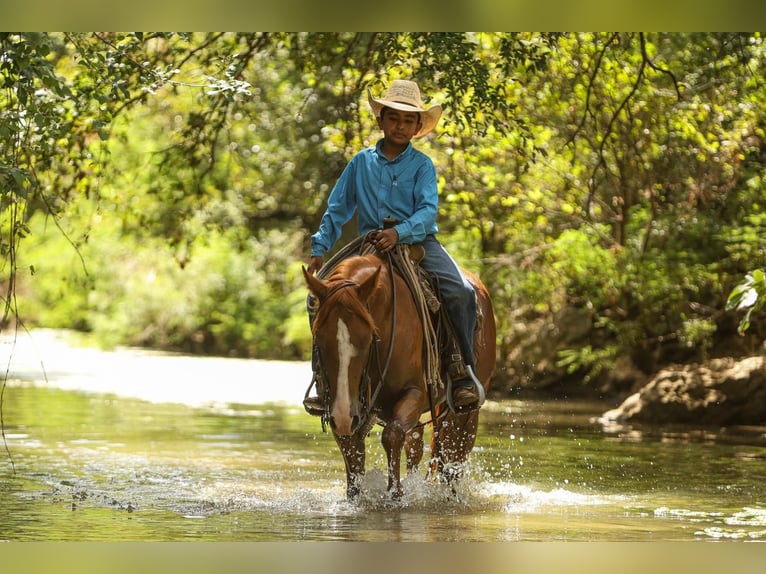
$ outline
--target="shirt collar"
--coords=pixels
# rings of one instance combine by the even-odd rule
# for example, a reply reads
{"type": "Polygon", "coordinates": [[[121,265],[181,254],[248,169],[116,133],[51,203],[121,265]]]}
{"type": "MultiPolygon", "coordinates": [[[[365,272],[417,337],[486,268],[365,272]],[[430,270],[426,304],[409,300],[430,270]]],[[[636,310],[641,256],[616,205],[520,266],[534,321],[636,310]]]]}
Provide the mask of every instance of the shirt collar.
{"type": "Polygon", "coordinates": [[[409,142],[406,148],[397,157],[392,160],[388,160],[386,156],[382,152],[381,147],[384,140],[383,138],[378,140],[375,146],[375,152],[378,158],[384,162],[395,163],[399,161],[411,153],[411,150],[414,149],[411,142],[409,142]]]}

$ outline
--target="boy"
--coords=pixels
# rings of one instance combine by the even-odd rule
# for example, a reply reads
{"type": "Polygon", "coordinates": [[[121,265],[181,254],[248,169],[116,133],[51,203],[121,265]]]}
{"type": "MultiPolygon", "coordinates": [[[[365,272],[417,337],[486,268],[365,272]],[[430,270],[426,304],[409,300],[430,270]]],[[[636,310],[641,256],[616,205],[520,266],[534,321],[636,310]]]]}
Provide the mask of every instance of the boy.
{"type": "MultiPolygon", "coordinates": [[[[344,224],[357,212],[359,236],[378,229],[376,244],[378,251],[388,252],[398,243],[422,243],[426,254],[419,264],[437,279],[442,300],[455,331],[466,368],[466,377],[452,383],[453,393],[452,401],[455,407],[465,407],[478,403],[479,395],[473,360],[473,336],[476,320],[476,302],[473,289],[461,273],[458,266],[436,238],[437,231],[438,195],[436,173],[432,160],[412,146],[411,140],[425,135],[434,129],[441,115],[441,105],[423,108],[419,87],[415,82],[395,79],[382,99],[375,99],[368,93],[368,100],[384,136],[375,145],[357,153],[346,166],[331,193],[318,230],[311,238],[311,256],[308,268],[309,273],[316,273],[324,263],[324,254],[331,249],[340,236],[344,224]],[[384,218],[391,218],[398,222],[394,227],[382,229],[384,218]]],[[[306,400],[321,413],[320,397],[310,397],[306,400]]]]}

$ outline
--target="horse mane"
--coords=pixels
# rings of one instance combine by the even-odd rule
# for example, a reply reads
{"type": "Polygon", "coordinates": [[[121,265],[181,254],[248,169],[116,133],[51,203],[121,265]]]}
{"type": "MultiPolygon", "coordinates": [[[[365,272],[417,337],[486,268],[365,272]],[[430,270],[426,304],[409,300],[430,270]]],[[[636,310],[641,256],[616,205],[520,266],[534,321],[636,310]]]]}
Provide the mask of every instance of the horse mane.
{"type": "MultiPolygon", "coordinates": [[[[345,311],[362,319],[372,331],[377,331],[377,326],[366,304],[359,297],[355,288],[340,289],[333,297],[331,305],[320,303],[314,322],[313,329],[314,333],[320,330],[327,321],[329,307],[340,307],[340,313],[345,311]]],[[[330,288],[349,280],[362,282],[366,276],[359,275],[367,270],[374,271],[383,262],[375,255],[362,255],[348,258],[342,261],[335,267],[326,281],[330,288]]]]}

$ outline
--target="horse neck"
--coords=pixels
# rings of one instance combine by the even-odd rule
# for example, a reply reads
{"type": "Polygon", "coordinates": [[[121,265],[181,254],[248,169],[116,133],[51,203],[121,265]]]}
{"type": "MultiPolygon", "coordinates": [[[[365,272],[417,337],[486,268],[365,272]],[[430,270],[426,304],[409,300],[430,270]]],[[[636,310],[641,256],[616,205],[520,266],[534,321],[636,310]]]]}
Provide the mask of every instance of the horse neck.
{"type": "MultiPolygon", "coordinates": [[[[393,316],[393,304],[400,309],[405,309],[408,316],[419,317],[411,292],[405,281],[377,255],[369,254],[349,258],[341,262],[328,279],[331,287],[339,286],[348,281],[361,282],[371,273],[380,266],[381,271],[376,291],[372,294],[364,306],[372,319],[373,325],[379,336],[387,343],[391,328],[394,323],[393,316]]],[[[402,327],[397,325],[397,329],[402,327]]]]}
{"type": "Polygon", "coordinates": [[[328,297],[330,305],[339,311],[349,312],[360,317],[364,321],[370,324],[371,329],[376,330],[374,314],[370,312],[369,306],[364,302],[360,300],[353,287],[364,280],[366,267],[362,267],[359,262],[352,260],[361,258],[355,257],[340,264],[329,277],[327,281],[332,296],[328,297]]]}

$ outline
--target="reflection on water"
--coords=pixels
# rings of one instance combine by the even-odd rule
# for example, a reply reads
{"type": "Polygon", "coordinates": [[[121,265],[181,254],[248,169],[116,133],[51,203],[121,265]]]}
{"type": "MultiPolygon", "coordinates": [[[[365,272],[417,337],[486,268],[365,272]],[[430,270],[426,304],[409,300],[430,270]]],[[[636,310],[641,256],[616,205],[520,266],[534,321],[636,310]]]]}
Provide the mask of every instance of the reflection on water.
{"type": "Polygon", "coordinates": [[[23,385],[6,388],[4,411],[6,436],[16,473],[6,455],[0,463],[0,540],[212,540],[223,541],[336,540],[381,541],[640,540],[766,540],[766,429],[602,428],[591,420],[604,409],[602,405],[512,401],[486,404],[476,450],[456,491],[423,478],[424,471],[404,479],[405,498],[393,504],[385,494],[384,457],[376,429],[368,441],[368,470],[359,504],[346,503],[343,463],[331,436],[322,434],[320,423],[296,406],[280,403],[194,407],[23,385]]]}

